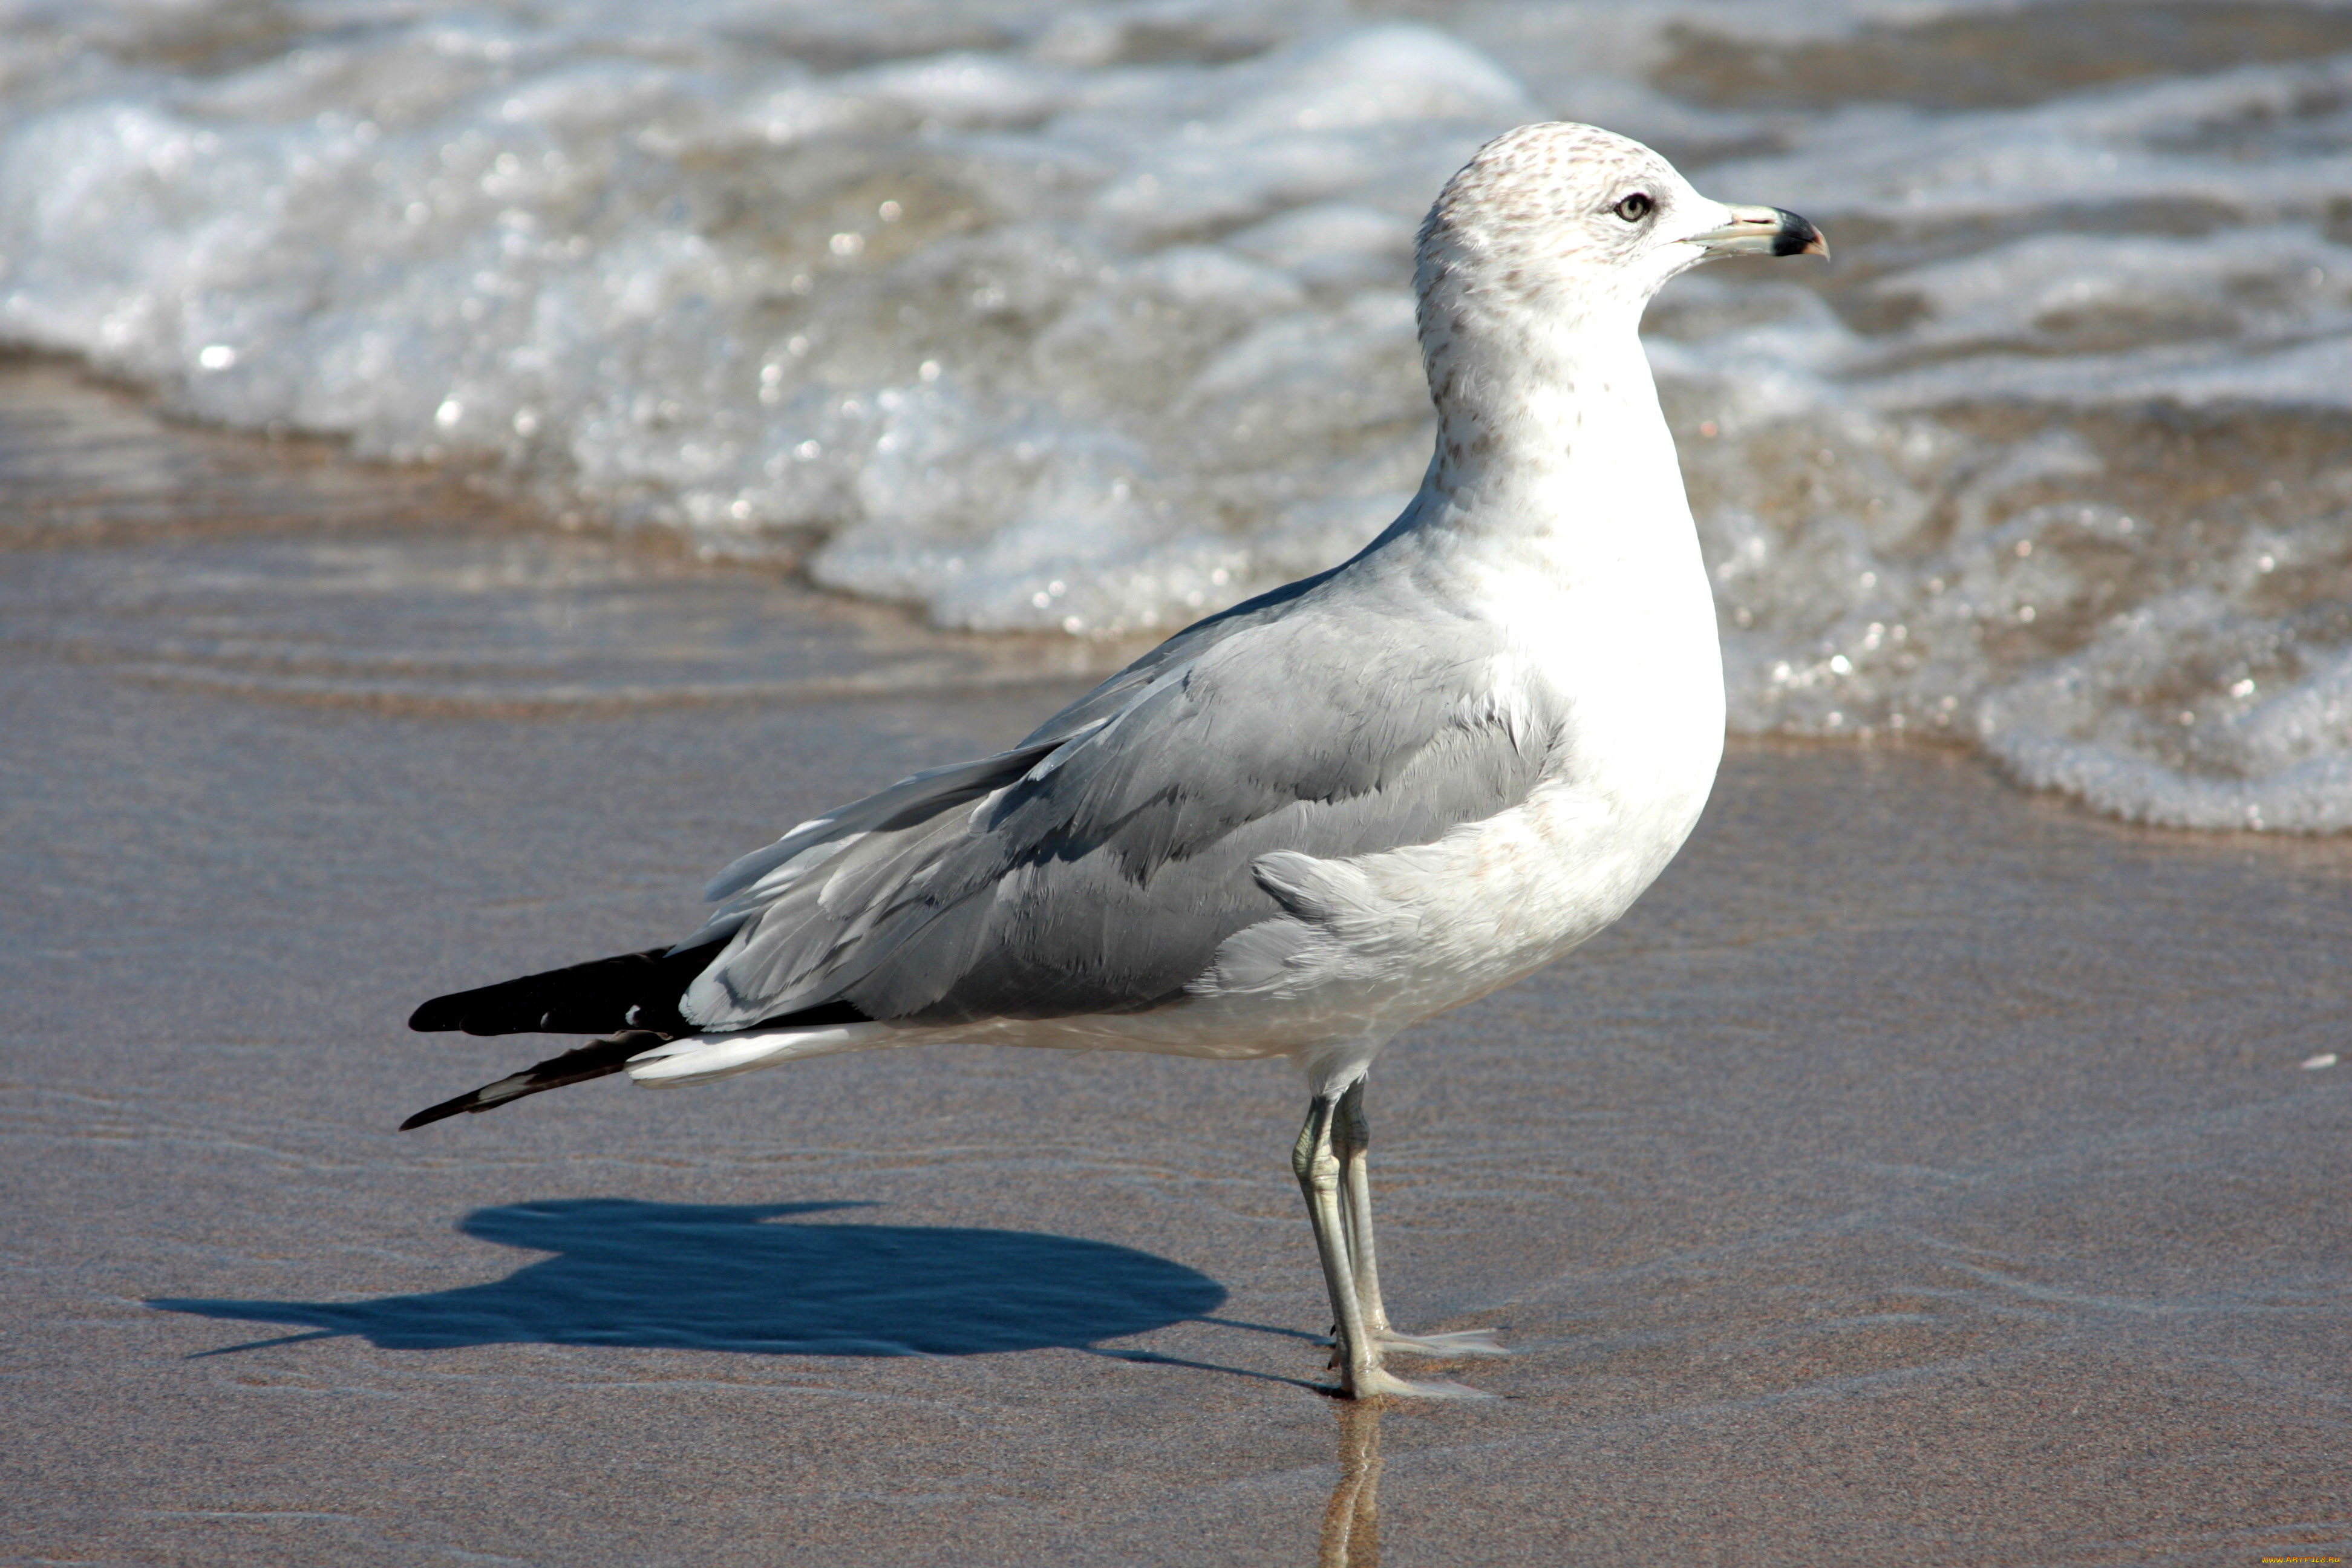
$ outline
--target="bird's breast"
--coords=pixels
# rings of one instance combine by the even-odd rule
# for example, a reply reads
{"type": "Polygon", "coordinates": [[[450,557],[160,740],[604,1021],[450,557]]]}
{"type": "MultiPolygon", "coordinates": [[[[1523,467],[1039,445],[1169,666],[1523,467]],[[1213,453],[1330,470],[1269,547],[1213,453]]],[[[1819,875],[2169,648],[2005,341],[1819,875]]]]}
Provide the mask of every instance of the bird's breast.
{"type": "Polygon", "coordinates": [[[1720,763],[1726,711],[1713,596],[1687,521],[1678,533],[1632,541],[1614,552],[1582,550],[1565,571],[1531,550],[1486,574],[1482,610],[1507,628],[1509,651],[1491,671],[1496,685],[1539,686],[1558,723],[1540,782],[1524,802],[1484,820],[1462,825],[1437,841],[1360,860],[1377,895],[1411,931],[1415,1012],[1441,1010],[1508,984],[1565,952],[1615,921],[1665,868],[1697,823],[1720,763]]]}

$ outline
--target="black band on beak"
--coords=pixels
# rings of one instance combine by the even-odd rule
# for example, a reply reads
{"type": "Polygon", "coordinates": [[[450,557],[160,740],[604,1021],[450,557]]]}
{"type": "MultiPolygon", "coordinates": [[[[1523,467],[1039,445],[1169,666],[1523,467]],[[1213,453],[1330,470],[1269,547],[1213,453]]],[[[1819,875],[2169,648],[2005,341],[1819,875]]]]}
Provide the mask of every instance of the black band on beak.
{"type": "Polygon", "coordinates": [[[1807,254],[1829,257],[1827,240],[1814,225],[1798,215],[1770,206],[1730,206],[1723,209],[1730,221],[1721,226],[1688,237],[1689,242],[1700,247],[1707,256],[1767,255],[1780,257],[1807,254]]]}
{"type": "Polygon", "coordinates": [[[1782,210],[1779,212],[1779,224],[1772,239],[1771,255],[1784,257],[1805,254],[1828,255],[1827,242],[1821,232],[1811,222],[1798,215],[1782,210]]]}

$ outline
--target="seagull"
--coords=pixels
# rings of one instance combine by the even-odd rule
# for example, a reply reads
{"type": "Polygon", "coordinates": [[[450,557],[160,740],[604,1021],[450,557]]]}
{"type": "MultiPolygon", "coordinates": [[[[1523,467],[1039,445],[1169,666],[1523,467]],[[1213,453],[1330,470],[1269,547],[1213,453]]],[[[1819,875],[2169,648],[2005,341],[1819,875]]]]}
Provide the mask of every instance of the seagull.
{"type": "Polygon", "coordinates": [[[1706,199],[1651,148],[1589,125],[1524,125],[1486,143],[1445,185],[1418,235],[1418,332],[1439,426],[1423,485],[1398,518],[1351,560],[1216,614],[1175,635],[998,753],[923,772],[815,817],[726,867],[705,890],[713,912],[683,941],[435,998],[415,1010],[412,1029],[603,1037],[409,1118],[403,1131],[616,1072],[652,1087],[696,1084],[811,1057],[939,1041],[1150,1052],[1214,1058],[1289,1058],[1305,1074],[1311,1102],[1292,1154],[1332,1309],[1340,1395],[1470,1395],[1459,1384],[1400,1377],[1386,1358],[1505,1353],[1486,1332],[1413,1335],[1391,1328],[1379,1283],[1367,1166],[1366,1073],[1400,1031],[1528,976],[1615,921],[1674,858],[1699,818],[1721,759],[1726,701],[1712,590],[1637,325],[1648,301],[1670,278],[1707,258],[1829,253],[1820,231],[1793,213],[1706,199]]]}

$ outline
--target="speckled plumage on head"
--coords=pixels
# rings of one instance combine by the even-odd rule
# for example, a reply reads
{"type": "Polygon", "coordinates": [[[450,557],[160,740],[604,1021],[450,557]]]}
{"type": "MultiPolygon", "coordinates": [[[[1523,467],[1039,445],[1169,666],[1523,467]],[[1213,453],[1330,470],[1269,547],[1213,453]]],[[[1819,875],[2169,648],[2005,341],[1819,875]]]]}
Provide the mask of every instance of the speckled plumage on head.
{"type": "Polygon", "coordinates": [[[1586,124],[1548,122],[1519,127],[1487,142],[1445,185],[1419,232],[1415,279],[1421,346],[1441,426],[1433,469],[1444,489],[1477,481],[1505,449],[1518,478],[1534,478],[1544,466],[1542,452],[1564,453],[1591,406],[1617,405],[1626,393],[1655,401],[1636,338],[1641,311],[1664,283],[1706,254],[1687,239],[1723,224],[1729,209],[1697,194],[1661,155],[1639,142],[1586,124]],[[1635,220],[1620,212],[1628,196],[1643,197],[1647,209],[1635,220]]]}
{"type": "Polygon", "coordinates": [[[1697,195],[1664,158],[1640,142],[1584,124],[1552,122],[1519,127],[1487,142],[1446,184],[1418,234],[1415,282],[1423,334],[1454,326],[1444,314],[1534,309],[1593,321],[1640,310],[1666,280],[1702,258],[1674,241],[1718,221],[1723,208],[1697,195]],[[1653,210],[1641,221],[1627,221],[1615,211],[1626,195],[1649,197],[1653,210]]]}

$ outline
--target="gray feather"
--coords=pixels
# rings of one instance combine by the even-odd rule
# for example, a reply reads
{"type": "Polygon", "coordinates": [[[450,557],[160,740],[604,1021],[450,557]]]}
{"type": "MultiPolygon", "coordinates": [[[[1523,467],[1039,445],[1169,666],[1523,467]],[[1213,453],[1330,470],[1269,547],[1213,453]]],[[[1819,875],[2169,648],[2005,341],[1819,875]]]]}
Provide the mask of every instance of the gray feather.
{"type": "MultiPolygon", "coordinates": [[[[918,773],[876,794],[803,824],[769,846],[736,859],[711,879],[703,895],[719,905],[701,928],[671,949],[674,952],[731,933],[753,914],[772,907],[783,893],[822,868],[879,838],[883,845],[904,843],[910,830],[919,833],[942,813],[1008,784],[1053,750],[1055,742],[1024,744],[1010,752],[918,773]]],[[[869,849],[861,860],[870,860],[880,849],[869,849]]]]}
{"type": "Polygon", "coordinates": [[[732,942],[681,998],[681,1013],[706,1029],[730,1029],[838,998],[878,1018],[933,1024],[1140,1010],[1168,1003],[1209,967],[1223,938],[1284,910],[1251,869],[1260,856],[1284,851],[1332,859],[1429,841],[1521,802],[1539,778],[1565,718],[1547,690],[1527,691],[1521,710],[1478,700],[1502,642],[1490,624],[1382,603],[1388,595],[1359,591],[1334,604],[1313,578],[1181,633],[1047,721],[1013,752],[916,776],[819,819],[729,868],[712,885],[723,906],[693,942],[734,930],[732,942]]]}

